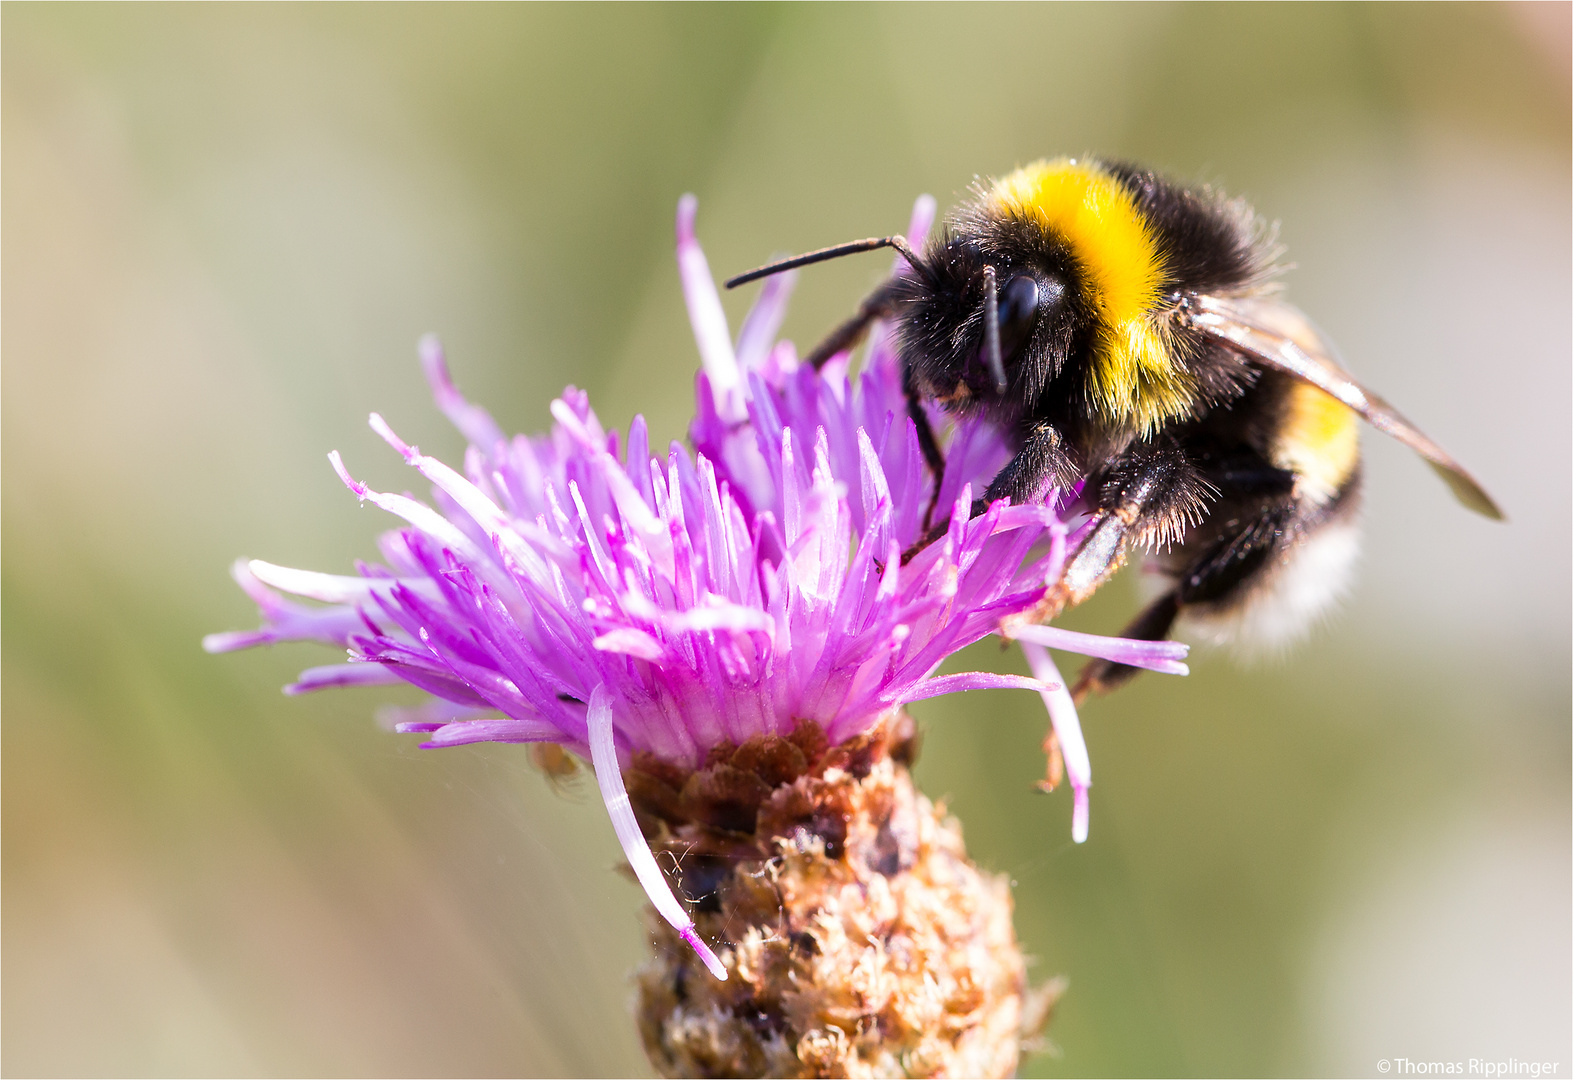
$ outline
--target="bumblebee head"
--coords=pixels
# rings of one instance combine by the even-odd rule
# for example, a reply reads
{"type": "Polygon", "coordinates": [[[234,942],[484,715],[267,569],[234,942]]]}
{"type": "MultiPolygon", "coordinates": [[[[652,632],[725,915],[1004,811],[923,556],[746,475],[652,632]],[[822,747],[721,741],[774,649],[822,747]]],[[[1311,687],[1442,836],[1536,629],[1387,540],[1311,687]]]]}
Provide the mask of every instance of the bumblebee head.
{"type": "MultiPolygon", "coordinates": [[[[890,315],[898,322],[898,349],[914,386],[926,396],[954,405],[986,410],[1002,421],[1032,410],[1050,383],[1060,379],[1073,388],[1065,396],[1097,423],[1118,431],[1147,433],[1192,411],[1198,391],[1174,345],[1170,316],[1172,276],[1155,227],[1137,198],[1140,176],[1124,177],[1091,160],[1055,159],[1027,165],[977,190],[919,256],[898,236],[863,239],[775,262],[728,280],[728,288],[798,266],[889,246],[904,255],[909,267],[867,299],[857,315],[820,347],[847,348],[872,318],[890,315]]],[[[831,355],[815,350],[816,364],[831,355]]]]}
{"type": "MultiPolygon", "coordinates": [[[[910,378],[924,396],[944,403],[986,408],[997,413],[1021,411],[1065,365],[1068,353],[1088,320],[1077,286],[1075,263],[1064,245],[1044,244],[1042,228],[1015,215],[979,215],[974,207],[967,219],[957,217],[920,256],[899,235],[854,241],[777,261],[727,280],[728,289],[793,268],[883,247],[894,248],[906,259],[907,267],[872,296],[848,326],[862,327],[877,314],[894,316],[899,351],[910,378]]],[[[852,343],[837,333],[828,340],[838,349],[852,343]]]]}
{"type": "Polygon", "coordinates": [[[896,286],[897,349],[917,387],[927,395],[944,402],[969,402],[997,410],[1032,401],[1064,367],[1086,319],[1078,304],[1074,265],[1058,252],[1028,245],[1010,228],[979,229],[971,222],[954,224],[928,248],[896,286]]]}

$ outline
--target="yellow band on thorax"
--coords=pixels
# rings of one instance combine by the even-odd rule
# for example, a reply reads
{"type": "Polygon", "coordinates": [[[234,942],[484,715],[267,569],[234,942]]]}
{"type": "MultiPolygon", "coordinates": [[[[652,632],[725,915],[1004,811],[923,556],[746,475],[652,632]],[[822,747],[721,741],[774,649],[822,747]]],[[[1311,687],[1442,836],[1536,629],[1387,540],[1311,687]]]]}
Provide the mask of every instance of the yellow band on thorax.
{"type": "Polygon", "coordinates": [[[1064,158],[1040,161],[1019,169],[997,181],[987,197],[989,210],[1034,222],[1067,245],[1082,273],[1082,296],[1098,322],[1088,390],[1093,406],[1109,420],[1150,431],[1188,411],[1192,396],[1190,380],[1174,356],[1162,321],[1156,318],[1164,277],[1163,259],[1154,234],[1124,186],[1094,162],[1064,158]]]}

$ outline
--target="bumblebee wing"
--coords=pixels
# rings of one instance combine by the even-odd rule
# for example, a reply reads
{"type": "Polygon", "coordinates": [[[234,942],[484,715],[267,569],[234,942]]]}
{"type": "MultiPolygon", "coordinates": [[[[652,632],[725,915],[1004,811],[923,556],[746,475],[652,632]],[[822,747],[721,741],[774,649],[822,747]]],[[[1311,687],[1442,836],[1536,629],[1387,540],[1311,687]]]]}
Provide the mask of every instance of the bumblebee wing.
{"type": "Polygon", "coordinates": [[[1341,367],[1334,349],[1301,311],[1277,299],[1260,297],[1225,297],[1205,295],[1196,298],[1190,315],[1194,326],[1228,342],[1257,362],[1313,384],[1362,416],[1368,423],[1419,453],[1438,473],[1463,505],[1489,518],[1500,520],[1505,516],[1478,482],[1448,453],[1398,413],[1391,405],[1356,381],[1341,367]]]}

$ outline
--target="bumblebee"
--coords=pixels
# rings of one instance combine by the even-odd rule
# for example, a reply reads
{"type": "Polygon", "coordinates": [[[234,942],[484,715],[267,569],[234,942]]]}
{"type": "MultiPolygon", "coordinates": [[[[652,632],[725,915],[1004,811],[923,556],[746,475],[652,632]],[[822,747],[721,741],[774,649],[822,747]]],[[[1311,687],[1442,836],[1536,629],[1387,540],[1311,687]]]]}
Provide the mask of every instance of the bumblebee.
{"type": "MultiPolygon", "coordinates": [[[[1302,628],[1336,596],[1356,556],[1355,521],[1361,487],[1360,418],[1412,448],[1430,463],[1466,507],[1499,519],[1500,509],[1459,463],[1344,370],[1327,340],[1274,287],[1279,248],[1249,206],[1206,187],[1190,189],[1130,164],[1064,158],[1037,162],[976,188],[918,253],[899,236],[869,238],[776,262],[727,281],[728,288],[785,270],[860,251],[894,247],[907,262],[806,358],[816,367],[857,342],[876,318],[892,322],[911,416],[937,491],[945,464],[924,403],[932,400],[959,414],[981,415],[1012,436],[1015,454],[971,509],[974,516],[1002,497],[1021,503],[1081,484],[1081,504],[1090,519],[1082,540],[1030,618],[1044,620],[1089,596],[1140,548],[1163,583],[1160,593],[1125,630],[1126,636],[1158,641],[1182,619],[1218,639],[1270,645],[1302,628]]],[[[1083,672],[1075,697],[1119,685],[1137,669],[1095,660],[1083,672]]],[[[944,533],[940,522],[913,549],[944,533]]]]}

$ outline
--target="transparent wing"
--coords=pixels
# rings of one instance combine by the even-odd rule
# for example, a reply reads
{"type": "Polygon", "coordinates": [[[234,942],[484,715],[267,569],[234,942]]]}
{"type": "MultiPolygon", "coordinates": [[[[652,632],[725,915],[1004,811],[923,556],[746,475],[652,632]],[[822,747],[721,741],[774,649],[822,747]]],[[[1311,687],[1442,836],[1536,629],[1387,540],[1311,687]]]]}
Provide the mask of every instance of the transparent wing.
{"type": "Polygon", "coordinates": [[[1287,303],[1268,297],[1233,298],[1203,295],[1194,299],[1190,321],[1201,330],[1231,343],[1254,361],[1289,374],[1314,385],[1361,415],[1368,423],[1418,452],[1438,473],[1461,503],[1484,516],[1500,520],[1505,516],[1485,490],[1455,459],[1397,412],[1390,404],[1355,381],[1340,365],[1335,350],[1302,312],[1287,303]]]}

